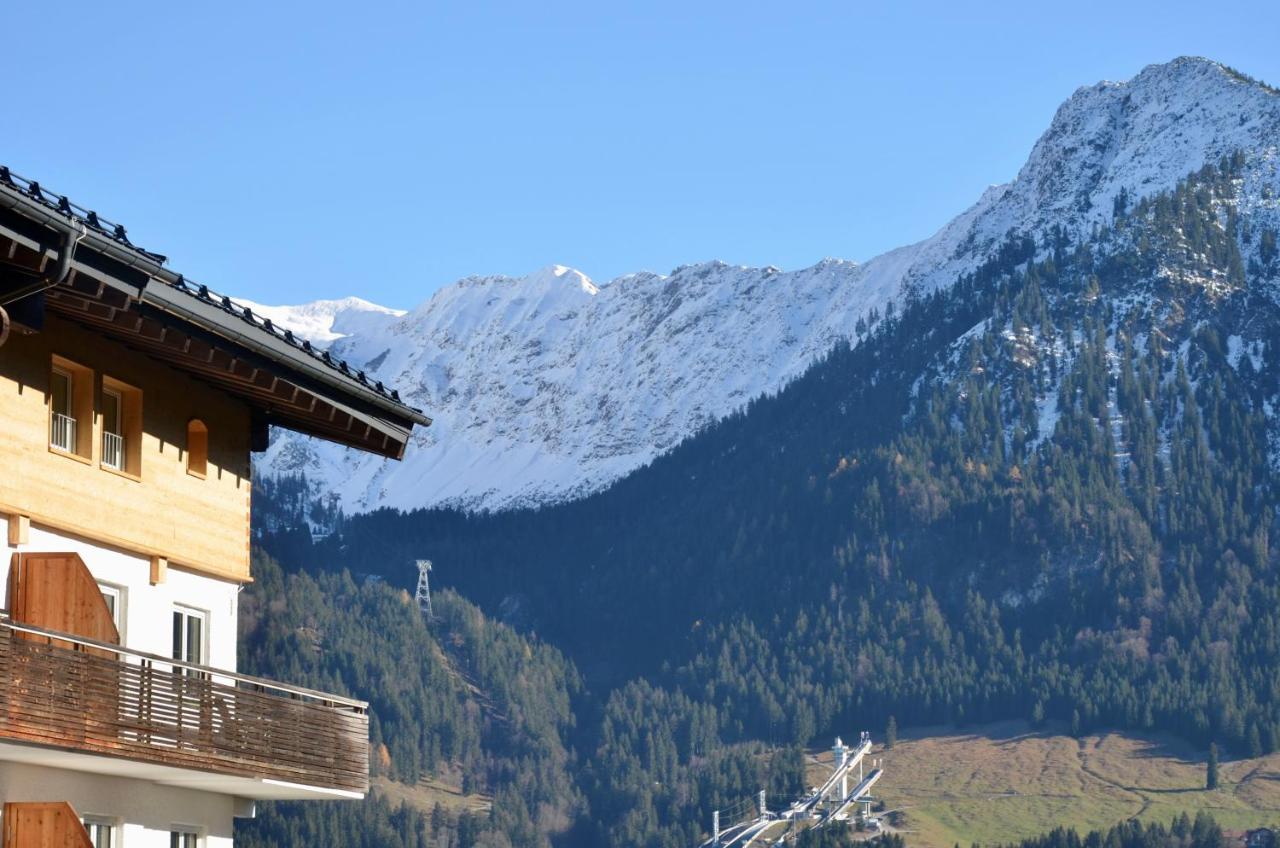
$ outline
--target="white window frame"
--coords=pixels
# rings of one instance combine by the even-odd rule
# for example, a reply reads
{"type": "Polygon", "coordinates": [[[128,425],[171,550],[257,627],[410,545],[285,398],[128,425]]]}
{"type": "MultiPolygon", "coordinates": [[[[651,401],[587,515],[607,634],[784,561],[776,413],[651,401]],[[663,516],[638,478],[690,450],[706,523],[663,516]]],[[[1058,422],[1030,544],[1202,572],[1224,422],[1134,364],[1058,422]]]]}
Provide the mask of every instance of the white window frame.
{"type": "MultiPolygon", "coordinates": [[[[174,845],[174,836],[187,836],[194,837],[194,845],[198,848],[203,848],[204,844],[204,829],[197,826],[177,824],[170,825],[170,848],[174,845]]],[[[177,848],[187,848],[180,840],[177,848]]]]}
{"type": "Polygon", "coordinates": [[[108,829],[109,836],[107,848],[121,848],[120,837],[122,830],[119,820],[112,817],[88,814],[82,817],[82,824],[85,830],[89,835],[91,845],[95,848],[100,848],[95,840],[92,829],[96,827],[104,827],[108,829]]]}
{"type": "Polygon", "coordinates": [[[50,386],[50,397],[51,427],[49,437],[50,446],[61,452],[75,454],[78,438],[77,431],[80,423],[75,417],[75,375],[68,369],[53,365],[50,372],[55,376],[66,380],[66,409],[58,409],[54,407],[52,386],[50,386]],[[57,444],[53,437],[52,424],[56,420],[53,416],[59,415],[71,421],[71,443],[69,447],[57,444]]]}
{"type": "Polygon", "coordinates": [[[103,430],[123,437],[122,427],[123,423],[123,417],[124,395],[119,391],[105,386],[102,391],[104,398],[109,396],[115,400],[115,421],[109,421],[105,412],[105,404],[104,402],[103,423],[103,430]]]}
{"type": "Polygon", "coordinates": [[[96,581],[100,591],[105,597],[113,597],[112,618],[122,645],[126,644],[125,636],[126,626],[125,628],[127,605],[127,589],[119,585],[100,580],[96,581]]]}
{"type": "Polygon", "coordinates": [[[121,391],[103,386],[102,393],[104,399],[102,418],[102,450],[103,464],[108,467],[120,471],[124,470],[126,463],[126,456],[125,435],[123,431],[124,409],[125,400],[124,395],[121,391]],[[108,461],[109,452],[107,446],[109,436],[118,440],[119,445],[116,451],[116,457],[114,463],[108,461]],[[107,416],[105,399],[109,397],[114,401],[115,413],[113,417],[107,416]]]}
{"type": "MultiPolygon", "coordinates": [[[[75,379],[73,374],[68,370],[59,366],[55,365],[50,369],[52,373],[65,379],[67,386],[66,396],[67,406],[66,410],[53,409],[53,412],[59,413],[74,418],[74,410],[75,404],[74,389],[75,379]]],[[[52,389],[50,392],[51,400],[50,405],[52,409],[52,389]]]]}
{"type": "Polygon", "coordinates": [[[181,655],[173,658],[203,666],[208,665],[210,642],[210,625],[211,617],[209,611],[179,603],[175,603],[172,607],[171,616],[171,627],[173,615],[180,614],[184,616],[184,625],[181,630],[182,636],[181,655]],[[201,643],[198,656],[193,660],[186,659],[188,645],[187,640],[188,629],[185,624],[185,618],[197,618],[202,622],[201,631],[201,643]]]}

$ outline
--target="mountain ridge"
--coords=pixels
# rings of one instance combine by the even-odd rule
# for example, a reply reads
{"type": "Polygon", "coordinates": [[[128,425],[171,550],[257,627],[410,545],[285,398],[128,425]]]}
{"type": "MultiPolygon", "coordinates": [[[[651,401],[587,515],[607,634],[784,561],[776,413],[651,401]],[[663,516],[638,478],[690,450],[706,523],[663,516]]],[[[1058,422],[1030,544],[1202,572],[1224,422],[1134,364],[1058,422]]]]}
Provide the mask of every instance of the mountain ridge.
{"type": "MultiPolygon", "coordinates": [[[[799,271],[734,266],[718,261],[680,266],[667,275],[638,271],[598,285],[575,270],[553,265],[525,277],[472,276],[442,289],[421,305],[396,318],[378,317],[363,330],[345,334],[323,327],[335,352],[430,411],[437,423],[417,437],[403,464],[386,464],[291,434],[279,435],[257,466],[266,475],[304,473],[318,490],[337,492],[347,511],[444,505],[490,510],[552,503],[599,491],[750,400],[779,390],[835,344],[857,338],[895,304],[948,285],[990,256],[1009,233],[1081,235],[1110,220],[1118,205],[1169,188],[1186,174],[1235,150],[1248,150],[1257,169],[1276,169],[1275,138],[1280,136],[1280,100],[1271,89],[1210,60],[1187,57],[1145,68],[1131,80],[1081,87],[1064,102],[1012,182],[990,187],[967,209],[929,238],[860,263],[827,259],[799,271]]],[[[278,312],[272,320],[290,327],[290,316],[278,312]]],[[[1244,183],[1268,184],[1255,173],[1244,183]]]]}

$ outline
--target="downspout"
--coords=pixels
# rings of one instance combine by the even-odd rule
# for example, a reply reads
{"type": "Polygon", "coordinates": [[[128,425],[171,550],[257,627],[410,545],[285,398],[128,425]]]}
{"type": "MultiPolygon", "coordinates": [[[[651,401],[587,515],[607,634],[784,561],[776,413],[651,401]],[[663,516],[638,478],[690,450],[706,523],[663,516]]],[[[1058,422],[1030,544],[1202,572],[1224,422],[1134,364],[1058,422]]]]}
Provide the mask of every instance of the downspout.
{"type": "Polygon", "coordinates": [[[58,257],[57,263],[51,271],[47,271],[30,283],[8,294],[0,296],[0,347],[6,342],[9,334],[11,323],[4,305],[18,301],[61,284],[69,277],[76,247],[87,235],[87,229],[82,222],[76,222],[79,226],[79,236],[74,229],[63,230],[63,241],[58,257]]]}
{"type": "Polygon", "coordinates": [[[8,294],[0,296],[0,307],[48,289],[65,282],[70,273],[76,247],[89,233],[83,223],[77,221],[79,234],[73,229],[69,228],[63,231],[63,241],[56,265],[52,271],[47,271],[32,282],[8,294]]]}

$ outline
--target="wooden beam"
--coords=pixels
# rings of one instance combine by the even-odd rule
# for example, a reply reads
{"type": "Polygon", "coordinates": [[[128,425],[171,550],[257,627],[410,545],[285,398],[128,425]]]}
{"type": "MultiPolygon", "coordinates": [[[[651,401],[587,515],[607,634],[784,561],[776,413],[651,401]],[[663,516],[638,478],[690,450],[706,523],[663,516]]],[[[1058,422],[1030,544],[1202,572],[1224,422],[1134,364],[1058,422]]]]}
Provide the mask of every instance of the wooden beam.
{"type": "MultiPolygon", "coordinates": [[[[173,551],[142,546],[134,539],[105,532],[64,517],[32,512],[30,518],[37,526],[85,537],[93,541],[129,550],[138,555],[151,558],[161,558],[167,563],[172,560],[173,551]]],[[[182,559],[174,566],[185,571],[192,571],[230,581],[241,583],[252,582],[252,578],[244,568],[229,567],[224,563],[182,559]]],[[[25,508],[16,504],[0,501],[0,513],[15,515],[25,508]]]]}
{"type": "Polygon", "coordinates": [[[29,540],[30,517],[25,515],[10,515],[8,519],[8,545],[13,546],[28,544],[29,540]]]}
{"type": "Polygon", "coordinates": [[[166,558],[152,555],[150,563],[150,581],[151,585],[157,585],[166,582],[167,578],[167,574],[168,562],[166,558]]]}

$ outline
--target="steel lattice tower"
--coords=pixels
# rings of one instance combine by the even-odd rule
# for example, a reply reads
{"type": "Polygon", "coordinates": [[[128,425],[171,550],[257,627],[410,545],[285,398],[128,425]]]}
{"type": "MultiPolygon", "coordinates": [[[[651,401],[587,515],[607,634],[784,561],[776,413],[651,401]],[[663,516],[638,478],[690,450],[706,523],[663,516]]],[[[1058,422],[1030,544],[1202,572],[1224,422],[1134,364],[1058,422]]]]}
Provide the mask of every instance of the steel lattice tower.
{"type": "Polygon", "coordinates": [[[433,614],[430,595],[429,574],[432,569],[432,562],[428,560],[417,560],[419,575],[415,597],[422,613],[430,623],[433,619],[433,614]]]}

